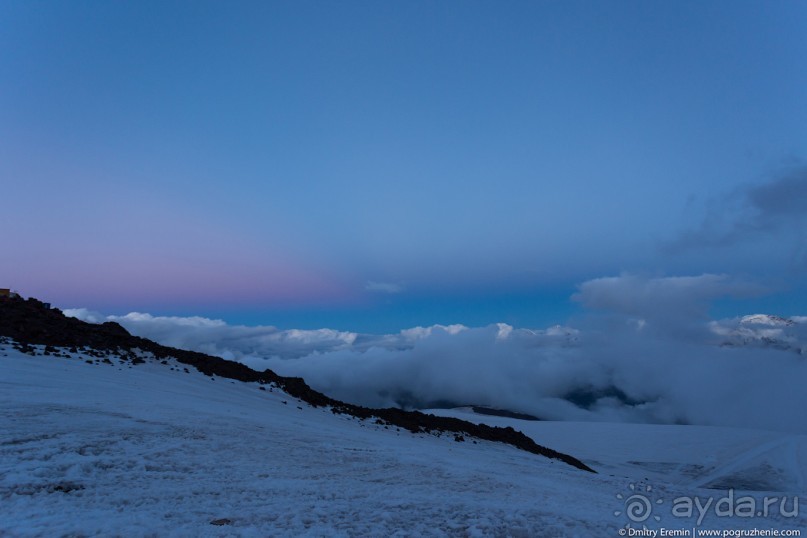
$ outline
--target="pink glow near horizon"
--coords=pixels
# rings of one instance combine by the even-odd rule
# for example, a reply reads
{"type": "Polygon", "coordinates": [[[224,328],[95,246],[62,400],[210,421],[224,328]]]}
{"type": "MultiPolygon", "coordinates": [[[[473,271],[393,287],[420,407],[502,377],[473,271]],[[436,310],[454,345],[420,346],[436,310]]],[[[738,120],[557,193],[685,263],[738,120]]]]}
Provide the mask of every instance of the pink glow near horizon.
{"type": "Polygon", "coordinates": [[[346,285],[331,275],[314,271],[298,263],[249,259],[230,261],[220,258],[203,262],[168,258],[142,259],[110,256],[102,265],[88,264],[67,264],[60,266],[30,266],[22,278],[2,283],[2,287],[12,287],[24,296],[32,296],[64,306],[123,306],[127,308],[141,308],[151,305],[195,306],[200,305],[234,305],[253,306],[268,303],[287,306],[352,302],[354,294],[346,285]]]}

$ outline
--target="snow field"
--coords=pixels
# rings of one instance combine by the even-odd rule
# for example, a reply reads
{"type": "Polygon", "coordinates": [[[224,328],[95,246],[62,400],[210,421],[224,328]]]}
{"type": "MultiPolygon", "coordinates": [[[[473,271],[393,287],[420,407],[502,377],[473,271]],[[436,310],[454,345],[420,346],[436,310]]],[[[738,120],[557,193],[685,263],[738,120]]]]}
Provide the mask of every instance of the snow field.
{"type": "MultiPolygon", "coordinates": [[[[112,356],[108,365],[81,354],[68,354],[72,358],[23,355],[5,344],[0,351],[0,536],[514,536],[613,536],[626,520],[613,514],[623,506],[616,497],[637,479],[640,466],[626,461],[651,461],[648,455],[657,450],[656,463],[678,455],[680,468],[656,488],[666,496],[702,490],[682,479],[687,464],[698,465],[714,456],[714,469],[727,455],[719,449],[726,433],[719,432],[698,452],[697,435],[688,437],[681,431],[673,435],[693,443],[686,450],[676,451],[663,427],[632,425],[550,423],[519,423],[517,427],[544,445],[576,455],[602,471],[598,476],[504,445],[482,441],[455,442],[452,436],[417,435],[307,406],[273,387],[208,377],[176,363],[161,364],[152,360],[133,366],[112,356]],[[632,444],[624,435],[628,428],[646,428],[647,446],[630,451],[632,444]]],[[[764,520],[764,526],[804,528],[805,518],[764,520]]],[[[732,519],[732,527],[761,527],[760,521],[732,519]]],[[[667,473],[644,466],[654,483],[667,473]]],[[[706,520],[703,527],[725,528],[725,521],[706,520]]],[[[795,441],[797,463],[803,463],[803,446],[795,441]]],[[[667,525],[688,526],[694,520],[668,520],[667,525]]],[[[770,434],[748,433],[749,443],[770,434]]]]}

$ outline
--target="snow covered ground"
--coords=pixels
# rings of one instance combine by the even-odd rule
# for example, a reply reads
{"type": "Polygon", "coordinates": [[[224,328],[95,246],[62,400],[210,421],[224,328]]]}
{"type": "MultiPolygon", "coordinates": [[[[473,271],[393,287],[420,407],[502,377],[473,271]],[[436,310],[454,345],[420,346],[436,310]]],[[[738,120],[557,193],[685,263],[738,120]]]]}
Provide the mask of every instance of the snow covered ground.
{"type": "Polygon", "coordinates": [[[0,536],[616,536],[623,526],[693,530],[714,529],[806,529],[806,517],[779,513],[777,503],[766,517],[719,517],[710,512],[698,523],[698,512],[680,518],[669,512],[675,497],[724,498],[726,487],[748,488],[756,501],[775,493],[791,512],[795,495],[806,495],[804,482],[807,454],[806,437],[761,431],[718,428],[590,423],[528,422],[454,410],[439,412],[498,425],[512,424],[545,445],[578,456],[601,472],[595,475],[501,444],[410,433],[310,407],[275,389],[206,376],[177,364],[149,362],[131,367],[113,357],[110,365],[88,357],[27,356],[3,345],[0,350],[0,536]],[[651,501],[652,516],[640,522],[628,517],[630,498],[651,501]]]}
{"type": "Polygon", "coordinates": [[[807,471],[807,436],[761,430],[683,425],[625,424],[580,422],[532,421],[476,414],[469,407],[449,410],[429,410],[425,412],[496,426],[511,426],[561,452],[571,452],[601,472],[693,488],[726,489],[785,492],[805,492],[807,471]]]}

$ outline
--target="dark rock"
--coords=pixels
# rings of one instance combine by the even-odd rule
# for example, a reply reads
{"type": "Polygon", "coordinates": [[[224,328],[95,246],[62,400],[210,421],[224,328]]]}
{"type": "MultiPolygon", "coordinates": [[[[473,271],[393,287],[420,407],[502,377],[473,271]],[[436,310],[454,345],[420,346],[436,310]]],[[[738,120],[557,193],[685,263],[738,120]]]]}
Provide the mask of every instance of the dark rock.
{"type": "Polygon", "coordinates": [[[516,412],[504,409],[497,409],[481,406],[472,406],[472,410],[476,413],[485,415],[498,416],[523,420],[534,421],[540,421],[541,419],[535,416],[529,414],[516,412]]]}
{"type": "Polygon", "coordinates": [[[69,482],[62,482],[48,487],[48,491],[52,492],[56,492],[69,493],[73,491],[82,490],[84,489],[84,485],[76,484],[69,482]]]}

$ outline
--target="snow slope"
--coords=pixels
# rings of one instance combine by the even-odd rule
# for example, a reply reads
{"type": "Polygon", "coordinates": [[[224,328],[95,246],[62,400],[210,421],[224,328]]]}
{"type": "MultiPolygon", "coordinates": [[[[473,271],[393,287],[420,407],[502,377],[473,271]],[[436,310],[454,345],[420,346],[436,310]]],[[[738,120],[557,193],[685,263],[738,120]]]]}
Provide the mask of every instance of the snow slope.
{"type": "MultiPolygon", "coordinates": [[[[741,431],[731,434],[706,428],[673,431],[651,426],[559,423],[528,423],[537,442],[578,455],[603,472],[595,475],[501,444],[410,433],[310,407],[275,389],[206,376],[175,363],[148,362],[133,367],[111,356],[112,365],[78,355],[68,358],[24,355],[5,345],[0,348],[0,536],[616,536],[617,529],[626,524],[624,495],[637,480],[639,466],[625,459],[681,464],[666,482],[664,469],[646,467],[657,492],[668,498],[694,493],[709,494],[696,482],[733,460],[766,443],[790,451],[792,470],[804,471],[804,437],[741,431]],[[713,465],[686,483],[686,465],[701,465],[713,458],[713,465]],[[628,432],[647,441],[640,448],[624,434],[628,432]],[[684,439],[679,451],[670,444],[674,439],[684,439]]],[[[731,528],[805,528],[805,517],[787,518],[774,514],[764,519],[731,518],[731,528]]],[[[694,527],[697,518],[672,518],[667,514],[660,522],[670,527],[694,527]]],[[[698,528],[727,528],[725,519],[706,518],[698,528]]],[[[801,473],[777,484],[804,490],[801,473]]]]}
{"type": "Polygon", "coordinates": [[[433,414],[501,427],[510,426],[559,450],[574,450],[577,455],[600,472],[692,488],[729,489],[766,492],[803,493],[807,491],[807,436],[752,429],[682,425],[624,424],[580,422],[533,421],[477,414],[469,408],[428,410],[433,414]]]}

